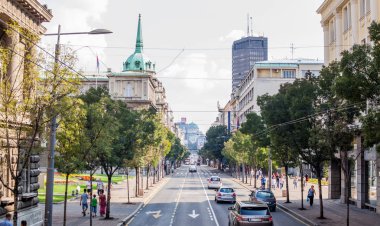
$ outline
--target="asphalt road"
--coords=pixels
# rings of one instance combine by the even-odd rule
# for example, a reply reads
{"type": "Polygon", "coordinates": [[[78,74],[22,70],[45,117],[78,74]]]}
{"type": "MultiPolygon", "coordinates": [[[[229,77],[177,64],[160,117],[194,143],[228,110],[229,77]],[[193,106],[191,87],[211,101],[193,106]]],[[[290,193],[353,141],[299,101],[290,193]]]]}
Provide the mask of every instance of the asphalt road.
{"type": "MultiPolygon", "coordinates": [[[[131,220],[127,225],[134,226],[224,226],[228,226],[228,207],[233,205],[226,203],[218,204],[214,201],[215,191],[207,189],[207,178],[213,175],[219,175],[222,179],[223,185],[233,187],[236,191],[238,200],[248,200],[249,191],[245,188],[231,180],[228,176],[218,173],[218,171],[205,166],[197,166],[197,173],[188,173],[188,166],[183,166],[175,171],[175,172],[168,182],[131,220]]],[[[305,225],[278,209],[272,213],[274,224],[276,226],[301,226],[305,225]]]]}

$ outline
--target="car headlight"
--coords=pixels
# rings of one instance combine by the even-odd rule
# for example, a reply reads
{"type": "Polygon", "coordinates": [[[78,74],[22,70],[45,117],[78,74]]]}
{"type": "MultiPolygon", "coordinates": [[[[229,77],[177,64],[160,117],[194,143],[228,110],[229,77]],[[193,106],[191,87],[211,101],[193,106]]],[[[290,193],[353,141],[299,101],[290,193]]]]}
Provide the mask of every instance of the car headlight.
{"type": "Polygon", "coordinates": [[[266,204],[271,204],[271,202],[266,202],[266,204]]]}

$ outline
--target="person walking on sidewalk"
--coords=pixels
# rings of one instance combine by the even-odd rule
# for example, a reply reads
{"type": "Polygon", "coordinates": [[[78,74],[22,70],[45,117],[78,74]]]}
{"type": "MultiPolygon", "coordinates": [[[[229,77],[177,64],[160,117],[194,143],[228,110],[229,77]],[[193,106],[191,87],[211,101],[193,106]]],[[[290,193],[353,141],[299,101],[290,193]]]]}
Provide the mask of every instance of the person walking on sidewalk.
{"type": "Polygon", "coordinates": [[[83,194],[81,196],[80,200],[80,204],[82,207],[82,212],[83,216],[86,216],[86,212],[88,208],[88,197],[89,199],[87,192],[86,188],[85,190],[84,188],[83,194]]]}
{"type": "Polygon", "coordinates": [[[314,206],[313,205],[313,200],[315,195],[315,191],[314,186],[313,184],[310,189],[308,191],[308,195],[307,197],[310,203],[310,207],[314,206]]]}
{"type": "Polygon", "coordinates": [[[264,175],[263,177],[262,175],[261,180],[262,189],[265,189],[266,181],[266,179],[264,175]]]}
{"type": "Polygon", "coordinates": [[[11,226],[13,225],[11,221],[12,215],[9,213],[8,212],[5,216],[5,220],[4,221],[0,223],[0,226],[11,226]]]}
{"type": "Polygon", "coordinates": [[[96,195],[94,194],[92,199],[91,200],[91,205],[90,203],[91,207],[91,213],[93,217],[96,217],[97,210],[97,206],[98,202],[96,198],[96,195]]]}
{"type": "Polygon", "coordinates": [[[101,190],[99,197],[100,214],[101,217],[103,217],[106,211],[106,203],[107,205],[106,196],[104,194],[104,190],[101,190]]]}
{"type": "Polygon", "coordinates": [[[298,178],[296,175],[293,180],[294,189],[297,189],[298,182],[298,178]]]}

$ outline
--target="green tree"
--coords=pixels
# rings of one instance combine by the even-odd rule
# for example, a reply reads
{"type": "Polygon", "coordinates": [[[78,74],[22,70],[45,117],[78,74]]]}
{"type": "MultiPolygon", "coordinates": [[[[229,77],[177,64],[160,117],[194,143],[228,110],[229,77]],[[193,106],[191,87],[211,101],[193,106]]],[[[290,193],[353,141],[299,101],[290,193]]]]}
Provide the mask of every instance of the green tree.
{"type": "Polygon", "coordinates": [[[62,102],[66,106],[72,106],[67,108],[68,109],[65,113],[60,116],[59,123],[60,125],[57,130],[57,151],[59,154],[55,156],[55,166],[58,171],[65,174],[65,183],[63,225],[66,225],[67,194],[68,186],[68,179],[71,174],[85,168],[84,167],[83,160],[86,154],[83,150],[84,150],[83,145],[89,145],[85,143],[84,130],[84,125],[86,113],[83,107],[83,102],[79,99],[71,97],[65,97],[62,102]]]}
{"type": "Polygon", "coordinates": [[[228,140],[229,135],[228,135],[226,126],[222,125],[218,126],[214,126],[210,127],[206,133],[206,142],[202,151],[201,154],[205,154],[204,157],[208,157],[209,159],[213,159],[218,160],[219,164],[218,165],[218,169],[221,169],[221,166],[223,158],[222,151],[224,147],[224,142],[228,140]]]}

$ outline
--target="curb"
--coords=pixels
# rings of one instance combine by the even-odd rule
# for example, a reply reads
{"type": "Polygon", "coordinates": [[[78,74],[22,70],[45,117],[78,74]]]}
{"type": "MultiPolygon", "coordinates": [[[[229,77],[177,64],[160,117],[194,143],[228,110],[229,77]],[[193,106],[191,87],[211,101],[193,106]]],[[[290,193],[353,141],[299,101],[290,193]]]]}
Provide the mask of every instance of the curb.
{"type": "Polygon", "coordinates": [[[320,225],[316,223],[312,221],[311,221],[303,216],[290,209],[286,207],[281,204],[277,203],[277,207],[281,208],[280,209],[288,214],[294,218],[309,226],[318,226],[320,225]]]}
{"type": "MultiPolygon", "coordinates": [[[[292,217],[305,224],[309,226],[319,226],[318,224],[306,218],[299,214],[294,211],[290,210],[289,208],[285,207],[281,204],[277,203],[277,207],[278,207],[286,213],[288,214],[292,217]]],[[[232,178],[235,182],[239,183],[239,184],[249,190],[252,190],[246,184],[242,183],[239,179],[233,178],[232,178]]]]}
{"type": "Polygon", "coordinates": [[[145,198],[143,198],[143,202],[140,203],[136,209],[132,213],[122,220],[123,221],[116,226],[123,226],[127,225],[127,224],[136,214],[139,211],[152,199],[154,195],[156,195],[167,182],[168,182],[169,178],[167,175],[165,178],[160,181],[161,182],[156,189],[152,190],[152,192],[145,198]]]}

